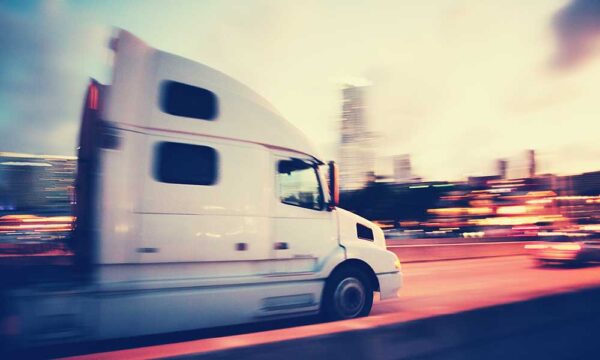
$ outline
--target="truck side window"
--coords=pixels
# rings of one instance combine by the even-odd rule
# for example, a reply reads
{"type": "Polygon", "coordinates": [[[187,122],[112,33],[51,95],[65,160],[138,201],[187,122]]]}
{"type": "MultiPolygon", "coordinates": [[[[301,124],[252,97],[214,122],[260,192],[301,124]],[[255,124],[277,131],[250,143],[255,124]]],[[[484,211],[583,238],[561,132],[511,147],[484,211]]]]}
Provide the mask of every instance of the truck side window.
{"type": "Polygon", "coordinates": [[[278,162],[277,184],[279,197],[282,203],[317,210],[322,210],[324,205],[320,184],[315,167],[311,164],[299,159],[290,159],[288,160],[282,160],[278,162]]]}
{"type": "Polygon", "coordinates": [[[218,114],[218,103],[216,95],[212,92],[206,89],[174,81],[163,81],[161,85],[159,102],[161,110],[166,113],[173,115],[210,121],[215,119],[218,114]]]}
{"type": "Polygon", "coordinates": [[[161,142],[155,147],[154,170],[154,175],[155,179],[161,182],[175,184],[200,185],[214,185],[217,180],[218,155],[215,149],[207,146],[168,142],[161,142]]]}
{"type": "Polygon", "coordinates": [[[359,239],[374,241],[374,237],[373,230],[364,225],[356,223],[357,231],[357,235],[359,239]]]}

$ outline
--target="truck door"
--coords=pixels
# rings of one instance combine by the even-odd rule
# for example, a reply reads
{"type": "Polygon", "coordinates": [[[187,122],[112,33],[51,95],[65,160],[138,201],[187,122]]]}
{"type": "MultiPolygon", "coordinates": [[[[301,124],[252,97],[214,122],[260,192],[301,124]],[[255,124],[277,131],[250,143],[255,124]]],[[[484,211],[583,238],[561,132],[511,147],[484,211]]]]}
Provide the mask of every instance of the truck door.
{"type": "Polygon", "coordinates": [[[323,184],[324,179],[320,177],[317,164],[311,159],[294,155],[282,154],[273,155],[273,171],[275,179],[275,192],[272,198],[274,203],[272,240],[275,261],[274,266],[275,273],[280,275],[318,272],[326,259],[339,250],[337,231],[337,219],[326,204],[327,197],[323,184]]]}

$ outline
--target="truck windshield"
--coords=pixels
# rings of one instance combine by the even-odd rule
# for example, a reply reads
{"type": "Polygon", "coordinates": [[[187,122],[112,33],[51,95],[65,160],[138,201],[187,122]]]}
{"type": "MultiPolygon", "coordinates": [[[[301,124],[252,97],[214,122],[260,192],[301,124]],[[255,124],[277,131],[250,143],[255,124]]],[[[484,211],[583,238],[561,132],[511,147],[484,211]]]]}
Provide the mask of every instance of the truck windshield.
{"type": "Polygon", "coordinates": [[[278,166],[277,183],[278,195],[282,203],[317,210],[322,210],[324,206],[324,199],[320,181],[315,166],[300,159],[279,160],[278,166]]]}

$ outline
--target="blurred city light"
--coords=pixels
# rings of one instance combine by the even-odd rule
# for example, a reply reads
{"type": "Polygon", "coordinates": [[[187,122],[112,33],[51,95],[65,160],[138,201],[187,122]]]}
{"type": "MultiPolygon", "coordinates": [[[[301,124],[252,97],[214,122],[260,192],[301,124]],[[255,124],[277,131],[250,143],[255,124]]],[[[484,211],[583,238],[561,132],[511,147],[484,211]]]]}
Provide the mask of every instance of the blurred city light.
{"type": "MultiPolygon", "coordinates": [[[[177,279],[174,287],[188,290],[200,276],[221,274],[221,267],[190,271],[195,263],[238,262],[259,248],[262,252],[234,273],[275,283],[286,276],[312,276],[316,271],[297,272],[295,267],[327,268],[299,241],[300,249],[284,264],[282,253],[291,253],[287,238],[304,240],[327,220],[335,224],[322,232],[343,251],[343,259],[359,262],[341,239],[351,236],[364,248],[378,243],[390,268],[406,274],[406,296],[374,308],[374,318],[324,325],[315,334],[350,331],[417,320],[409,316],[438,317],[486,306],[533,300],[533,297],[600,286],[597,263],[600,262],[600,0],[504,3],[452,1],[433,5],[398,1],[373,3],[262,1],[206,3],[182,0],[175,5],[165,1],[75,4],[61,1],[0,3],[0,342],[5,334],[19,333],[13,294],[41,291],[50,308],[63,312],[35,331],[86,334],[102,331],[72,324],[83,319],[104,321],[95,311],[116,306],[94,304],[94,312],[71,315],[70,308],[85,307],[102,289],[109,289],[102,299],[127,298],[116,283],[135,273],[140,278],[123,282],[150,297],[163,290],[156,284],[177,279]],[[95,213],[98,198],[127,182],[118,197],[149,187],[120,159],[119,132],[137,133],[141,128],[159,138],[155,127],[112,128],[113,114],[103,108],[112,102],[137,102],[134,85],[119,99],[103,96],[110,92],[114,52],[121,45],[113,37],[115,24],[138,31],[152,45],[234,75],[259,93],[265,94],[281,111],[271,110],[264,100],[221,89],[220,72],[206,81],[218,90],[214,102],[226,116],[235,109],[238,123],[226,124],[227,131],[241,133],[249,118],[262,125],[263,111],[300,129],[322,153],[314,155],[286,148],[286,138],[263,148],[309,156],[318,166],[301,160],[299,168],[277,173],[256,186],[273,200],[267,189],[299,169],[314,181],[309,192],[290,179],[288,205],[296,206],[299,223],[269,205],[240,203],[234,201],[257,191],[243,189],[249,172],[275,169],[262,163],[250,169],[245,157],[256,146],[266,145],[254,138],[240,146],[243,155],[228,175],[241,195],[226,204],[208,204],[176,213],[179,218],[218,213],[226,221],[244,211],[255,211],[237,226],[222,232],[210,228],[211,221],[184,226],[192,241],[175,249],[183,253],[213,251],[211,247],[243,255],[207,261],[154,260],[168,251],[141,245],[152,232],[140,226],[162,214],[162,203],[197,202],[196,198],[142,193],[141,201],[157,207],[145,213],[133,201],[103,215],[111,220],[110,236],[138,241],[127,250],[115,247],[122,259],[110,263],[110,270],[89,270],[99,264],[96,238],[102,230],[94,227],[84,228],[102,216],[95,213]],[[92,166],[102,162],[88,154],[76,157],[78,133],[87,116],[94,125],[84,130],[93,149],[115,156],[118,180],[92,166]],[[69,294],[74,284],[84,284],[83,300],[75,306],[54,303],[49,293],[69,294]],[[352,215],[350,231],[339,230],[347,224],[332,214],[338,206],[359,216],[352,215]],[[276,244],[247,244],[243,234],[259,239],[278,237],[276,244]],[[248,117],[241,107],[247,102],[261,103],[248,117]],[[156,280],[151,265],[168,270],[156,280]],[[225,249],[224,243],[239,236],[243,241],[225,249]],[[318,226],[306,221],[318,211],[318,226]],[[133,221],[123,214],[150,215],[133,221]],[[104,177],[103,189],[89,180],[104,177]],[[106,283],[85,282],[103,276],[106,283]],[[77,191],[90,191],[77,199],[77,191]]],[[[337,294],[326,283],[328,276],[315,276],[306,281],[321,281],[310,290],[317,294],[294,294],[290,304],[284,295],[256,301],[279,312],[307,304],[323,316],[320,300],[326,293],[337,294]]],[[[201,117],[209,130],[202,134],[175,129],[169,136],[179,139],[203,136],[212,140],[235,141],[226,134],[211,133],[221,122],[201,117]]],[[[570,325],[585,317],[571,314],[581,308],[552,304],[538,312],[562,313],[570,325]]],[[[364,278],[368,295],[381,290],[380,271],[371,270],[364,278]]],[[[414,343],[433,348],[464,334],[432,341],[439,327],[414,343]]],[[[468,323],[464,344],[488,330],[468,323]]],[[[154,110],[128,108],[127,117],[152,118],[154,110]]],[[[150,166],[150,161],[134,152],[126,155],[136,166],[150,166]]],[[[253,135],[274,134],[267,124],[248,129],[253,135]]],[[[146,300],[132,301],[118,311],[148,307],[146,300]]],[[[527,308],[510,321],[526,321],[528,316],[542,316],[527,308]]],[[[154,107],[162,89],[153,89],[145,100],[154,107]]],[[[186,292],[165,313],[189,304],[186,292]]],[[[532,327],[504,335],[528,339],[532,327]]],[[[251,297],[230,291],[239,308],[251,297]]],[[[45,315],[45,308],[26,309],[27,316],[45,315]]],[[[270,315],[252,313],[248,318],[269,322],[270,315]]],[[[161,62],[166,51],[149,60],[177,72],[161,62]]],[[[244,343],[225,338],[221,343],[232,348],[244,343]]],[[[365,354],[382,354],[365,341],[365,354]]],[[[140,89],[152,82],[136,73],[140,89]]],[[[155,310],[157,324],[166,320],[155,310]]]]}

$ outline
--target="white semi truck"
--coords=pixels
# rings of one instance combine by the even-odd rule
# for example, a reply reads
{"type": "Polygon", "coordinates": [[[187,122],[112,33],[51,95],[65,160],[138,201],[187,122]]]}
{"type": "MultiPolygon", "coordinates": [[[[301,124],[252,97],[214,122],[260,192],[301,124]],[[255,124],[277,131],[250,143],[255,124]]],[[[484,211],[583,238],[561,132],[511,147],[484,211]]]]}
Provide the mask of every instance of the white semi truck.
{"type": "Polygon", "coordinates": [[[369,315],[375,291],[382,300],[396,297],[402,281],[399,259],[386,248],[383,232],[373,223],[337,207],[338,183],[336,164],[323,162],[308,139],[282,117],[269,103],[241,83],[207,66],[150,47],[127,31],[120,31],[110,44],[114,52],[113,79],[110,86],[91,81],[85,100],[79,142],[76,187],[76,223],[70,243],[72,259],[24,285],[4,288],[3,334],[25,346],[122,338],[252,322],[278,318],[321,313],[328,319],[347,319],[369,315]]]}

